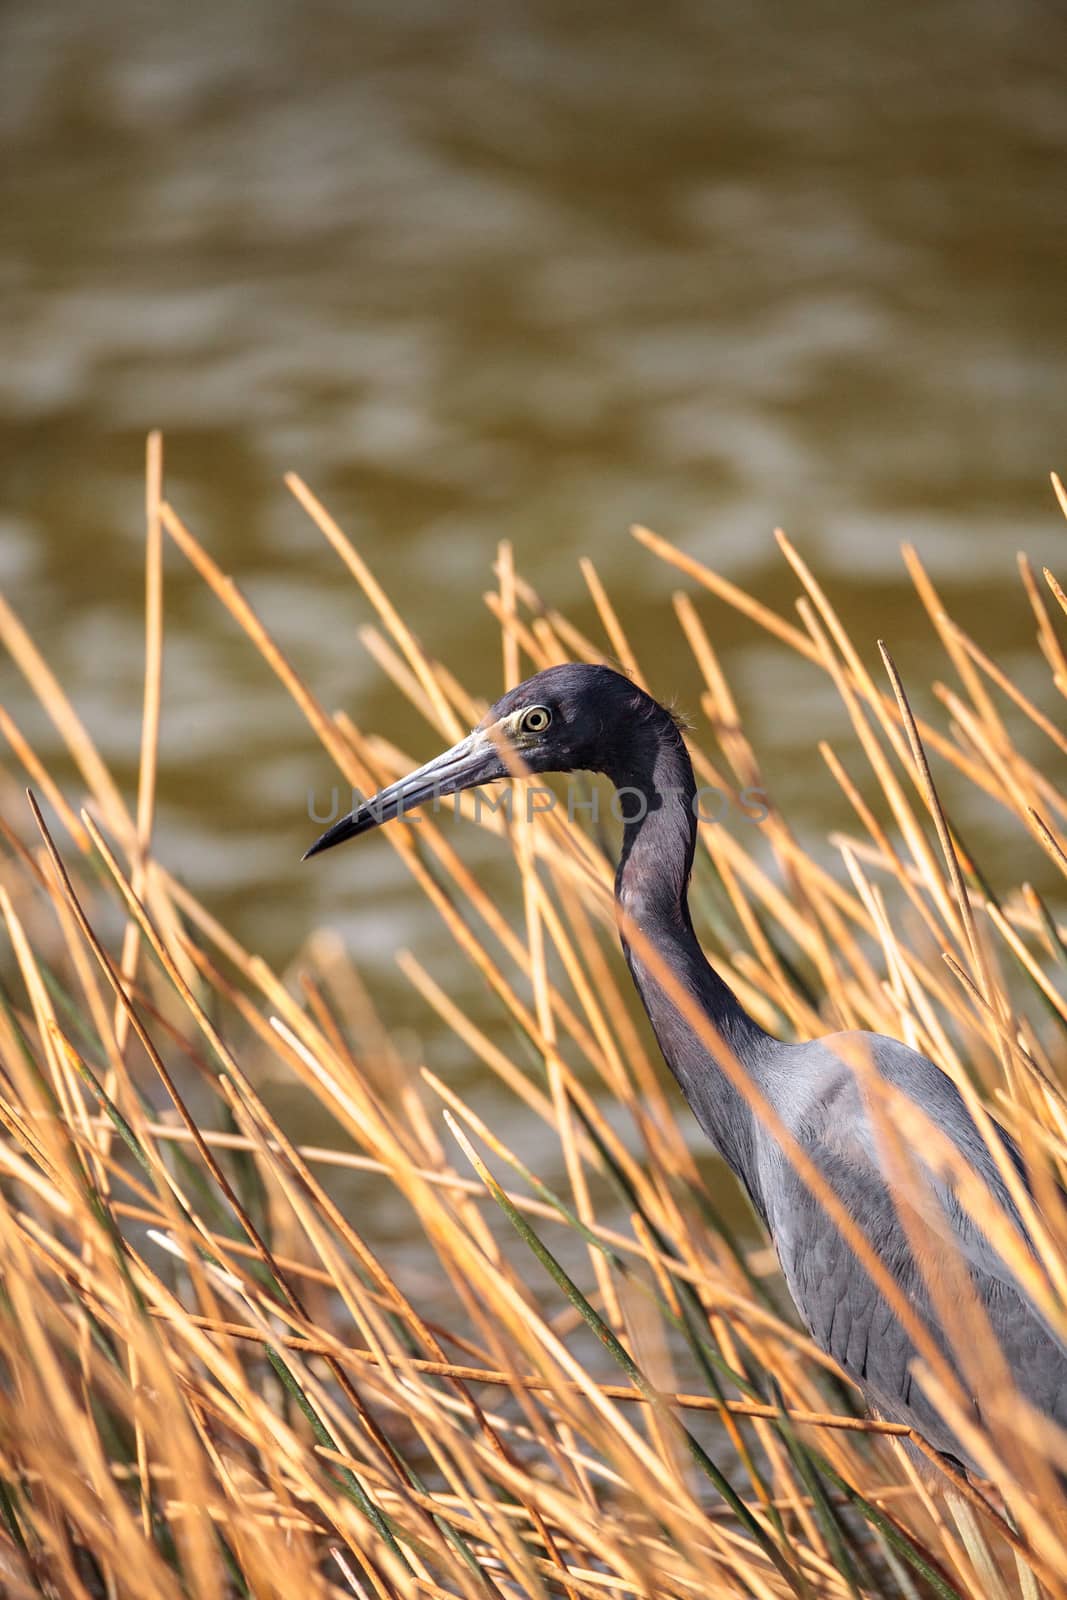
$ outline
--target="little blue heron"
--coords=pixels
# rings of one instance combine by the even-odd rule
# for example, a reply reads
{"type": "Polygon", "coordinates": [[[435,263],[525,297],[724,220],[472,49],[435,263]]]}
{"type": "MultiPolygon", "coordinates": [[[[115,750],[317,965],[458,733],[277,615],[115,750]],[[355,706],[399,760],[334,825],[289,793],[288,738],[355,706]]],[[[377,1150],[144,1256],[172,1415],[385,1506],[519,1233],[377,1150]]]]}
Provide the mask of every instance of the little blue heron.
{"type": "MultiPolygon", "coordinates": [[[[948,1139],[1032,1252],[1032,1242],[992,1155],[952,1081],[928,1059],[893,1037],[858,1032],[799,1043],[781,1042],[757,1023],[706,959],[694,932],[687,894],[697,834],[696,786],[690,757],[675,717],[627,678],[605,666],[568,664],[542,671],[503,695],[473,732],[448,751],[385,789],[328,829],[307,852],[308,858],[436,798],[506,777],[516,767],[504,751],[513,750],[529,773],[589,771],[606,775],[620,793],[639,796],[625,825],[615,888],[624,953],[663,1054],[703,1130],[739,1179],[772,1237],[791,1297],[813,1338],[856,1383],[878,1415],[913,1427],[937,1452],[981,1477],[974,1455],[912,1375],[915,1345],[890,1305],[784,1153],[634,946],[665,964],[861,1228],[964,1388],[972,1422],[981,1427],[982,1411],[941,1322],[887,1177],[884,1149],[856,1073],[844,1058],[852,1040],[888,1089],[905,1095],[948,1139]]],[[[1067,1425],[1067,1350],[934,1166],[922,1167],[940,1214],[932,1223],[928,1207],[920,1224],[951,1243],[983,1309],[1018,1392],[1039,1412],[1067,1425]]],[[[1022,1161],[1006,1133],[999,1136],[1025,1186],[1022,1161]]]]}

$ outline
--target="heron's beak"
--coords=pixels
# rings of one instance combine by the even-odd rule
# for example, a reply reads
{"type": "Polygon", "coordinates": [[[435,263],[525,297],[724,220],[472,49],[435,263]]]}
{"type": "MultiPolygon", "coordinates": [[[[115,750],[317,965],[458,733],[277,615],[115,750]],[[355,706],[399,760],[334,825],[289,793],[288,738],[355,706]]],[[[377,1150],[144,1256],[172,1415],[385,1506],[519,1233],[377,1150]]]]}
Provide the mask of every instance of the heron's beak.
{"type": "Polygon", "coordinates": [[[325,831],[303,856],[305,860],[399,816],[405,815],[430,799],[435,801],[464,789],[508,775],[496,744],[484,729],[477,729],[462,741],[405,777],[383,789],[325,831]]]}

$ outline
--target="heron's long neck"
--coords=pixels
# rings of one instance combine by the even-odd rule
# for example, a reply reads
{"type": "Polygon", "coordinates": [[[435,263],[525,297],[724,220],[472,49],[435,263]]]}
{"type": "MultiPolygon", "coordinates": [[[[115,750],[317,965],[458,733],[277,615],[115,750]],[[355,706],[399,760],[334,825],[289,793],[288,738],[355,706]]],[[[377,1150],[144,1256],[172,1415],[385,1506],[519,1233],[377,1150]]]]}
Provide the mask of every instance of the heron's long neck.
{"type": "MultiPolygon", "coordinates": [[[[641,949],[645,940],[703,1012],[739,1063],[755,1077],[774,1042],[745,1011],[730,988],[708,963],[695,935],[688,906],[688,888],[697,832],[694,773],[684,743],[672,727],[661,731],[650,729],[647,747],[630,753],[625,772],[612,774],[620,791],[629,786],[647,799],[647,810],[626,824],[616,884],[622,943],[630,969],[664,1056],[702,1127],[760,1204],[754,1191],[753,1116],[710,1050],[656,980],[653,963],[641,949]]],[[[625,812],[642,809],[624,793],[621,803],[625,812]]]]}

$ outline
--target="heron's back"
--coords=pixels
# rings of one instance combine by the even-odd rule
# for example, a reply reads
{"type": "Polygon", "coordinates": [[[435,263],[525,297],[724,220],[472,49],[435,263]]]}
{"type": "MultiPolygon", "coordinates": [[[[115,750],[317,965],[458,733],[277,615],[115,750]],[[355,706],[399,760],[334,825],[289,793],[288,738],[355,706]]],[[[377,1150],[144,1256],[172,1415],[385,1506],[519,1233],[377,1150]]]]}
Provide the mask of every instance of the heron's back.
{"type": "MultiPolygon", "coordinates": [[[[776,1096],[784,1119],[862,1231],[960,1379],[980,1422],[981,1405],[953,1347],[970,1332],[970,1350],[982,1350],[973,1331],[942,1323],[935,1310],[937,1281],[952,1296],[952,1270],[965,1271],[1019,1392],[1039,1410],[1067,1427],[1067,1351],[1029,1300],[992,1246],[962,1209],[950,1187],[917,1161],[918,1178],[899,1199],[910,1219],[906,1230],[886,1177],[887,1157],[853,1071],[834,1050],[865,1049],[880,1079],[909,1097],[954,1144],[1022,1234],[1026,1232],[991,1156],[953,1083],[929,1061],[898,1041],[876,1035],[852,1034],[788,1048],[776,1096]],[[921,1266],[916,1246],[927,1254],[921,1266]]],[[[979,1466],[917,1382],[911,1367],[917,1353],[913,1341],[855,1254],[777,1146],[761,1134],[758,1157],[760,1195],[788,1287],[813,1337],[861,1387],[872,1406],[887,1418],[914,1426],[934,1447],[980,1473],[979,1466]]],[[[1004,1134],[1005,1150],[1018,1168],[1018,1156],[1004,1134]]]]}

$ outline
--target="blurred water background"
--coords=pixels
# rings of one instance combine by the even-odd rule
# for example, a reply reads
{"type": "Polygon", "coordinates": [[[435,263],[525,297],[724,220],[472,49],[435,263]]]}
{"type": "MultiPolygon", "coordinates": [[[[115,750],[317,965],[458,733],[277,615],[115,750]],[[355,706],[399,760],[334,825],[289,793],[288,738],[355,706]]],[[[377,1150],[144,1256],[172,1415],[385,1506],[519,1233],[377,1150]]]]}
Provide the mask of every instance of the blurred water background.
{"type": "MultiPolygon", "coordinates": [[[[1067,111],[1064,10],[1050,3],[746,4],[438,0],[389,6],[302,0],[189,0],[181,5],[10,0],[0,13],[0,579],[126,785],[134,782],[142,687],[143,440],[150,426],[166,430],[168,492],[195,531],[242,584],[315,692],[424,760],[435,744],[358,644],[368,608],[280,482],[293,467],[323,496],[426,643],[475,691],[500,690],[498,633],[481,604],[498,538],[513,540],[519,567],[546,596],[594,627],[576,557],[592,554],[659,690],[695,711],[698,681],[668,614],[675,577],[629,540],[628,522],[645,522],[784,610],[797,592],[771,537],[779,522],[801,543],[869,654],[882,634],[917,687],[940,657],[904,577],[897,544],[914,539],[953,609],[1029,688],[1035,671],[1031,621],[1015,582],[1015,550],[1062,565],[1063,530],[1046,477],[1064,458],[1067,111]]],[[[487,1003],[382,839],[301,868],[310,791],[325,806],[334,777],[295,710],[179,555],[170,548],[158,851],[250,946],[284,965],[316,924],[334,923],[349,941],[390,1021],[419,1030],[411,1048],[459,1071],[465,1058],[409,1000],[391,953],[405,943],[475,1011],[487,1003]]],[[[849,741],[826,682],[711,600],[700,602],[780,799],[808,844],[848,817],[813,749],[818,735],[849,741]]],[[[3,697],[47,756],[55,739],[4,662],[3,697]]],[[[492,843],[470,834],[467,858],[511,892],[492,843]]]]}

